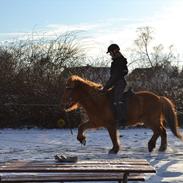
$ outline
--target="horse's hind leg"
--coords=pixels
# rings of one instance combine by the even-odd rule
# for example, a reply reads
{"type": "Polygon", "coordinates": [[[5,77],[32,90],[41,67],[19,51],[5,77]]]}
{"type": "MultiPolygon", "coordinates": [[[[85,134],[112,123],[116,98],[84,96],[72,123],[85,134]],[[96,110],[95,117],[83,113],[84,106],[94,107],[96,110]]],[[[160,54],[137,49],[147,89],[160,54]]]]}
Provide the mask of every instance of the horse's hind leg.
{"type": "Polygon", "coordinates": [[[166,130],[164,126],[161,126],[160,129],[161,143],[159,150],[160,151],[165,151],[167,148],[167,135],[166,130]]]}
{"type": "Polygon", "coordinates": [[[159,151],[165,151],[167,148],[167,136],[165,127],[161,126],[159,127],[157,127],[153,129],[153,135],[149,142],[148,141],[148,146],[149,152],[153,152],[152,151],[155,147],[156,146],[156,142],[159,136],[161,137],[161,142],[160,146],[159,151]]]}
{"type": "Polygon", "coordinates": [[[153,130],[153,135],[148,143],[148,148],[149,152],[153,152],[152,151],[155,147],[156,146],[156,142],[159,136],[160,136],[159,131],[158,131],[154,129],[153,130]]]}
{"type": "Polygon", "coordinates": [[[109,152],[110,154],[114,154],[118,153],[118,152],[120,148],[119,142],[117,128],[116,130],[115,126],[111,126],[107,128],[111,139],[112,140],[113,146],[111,150],[109,152]]]}

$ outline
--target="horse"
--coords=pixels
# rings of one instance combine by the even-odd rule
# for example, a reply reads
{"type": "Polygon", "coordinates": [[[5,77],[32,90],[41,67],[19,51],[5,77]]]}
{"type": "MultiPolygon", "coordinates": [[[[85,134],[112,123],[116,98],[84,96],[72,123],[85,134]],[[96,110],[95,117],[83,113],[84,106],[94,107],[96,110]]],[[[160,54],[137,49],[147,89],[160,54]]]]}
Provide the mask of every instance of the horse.
{"type": "MultiPolygon", "coordinates": [[[[88,129],[94,129],[98,128],[103,127],[107,129],[113,146],[108,153],[116,153],[120,150],[120,146],[117,125],[114,117],[114,113],[111,107],[111,102],[110,95],[101,92],[102,85],[80,77],[76,75],[72,75],[67,79],[65,88],[63,96],[63,100],[65,107],[65,111],[68,112],[75,110],[82,106],[86,111],[89,120],[80,124],[78,128],[77,140],[81,143],[85,145],[86,139],[84,132],[88,129]]],[[[167,141],[166,124],[168,124],[170,129],[176,137],[183,141],[183,137],[178,128],[178,121],[175,106],[171,100],[164,96],[159,96],[152,92],[148,91],[138,91],[128,98],[127,103],[127,126],[133,126],[139,123],[144,124],[144,126],[150,128],[153,132],[152,136],[148,143],[148,148],[149,152],[152,152],[156,145],[157,138],[161,136],[161,141],[159,151],[165,151],[167,148],[167,141]]],[[[107,93],[111,93],[110,89],[107,93]]]]}

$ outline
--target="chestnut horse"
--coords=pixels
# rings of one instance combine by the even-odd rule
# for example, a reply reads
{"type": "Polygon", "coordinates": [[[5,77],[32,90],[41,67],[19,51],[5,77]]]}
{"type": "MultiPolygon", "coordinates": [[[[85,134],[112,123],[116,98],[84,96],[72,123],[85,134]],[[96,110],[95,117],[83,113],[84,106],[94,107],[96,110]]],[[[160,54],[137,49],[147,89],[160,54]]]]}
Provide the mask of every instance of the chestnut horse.
{"type": "MultiPolygon", "coordinates": [[[[73,74],[67,81],[63,97],[63,101],[66,108],[66,112],[78,109],[81,106],[86,110],[89,120],[83,123],[79,126],[78,131],[77,139],[82,143],[84,143],[86,138],[84,135],[84,131],[91,128],[95,128],[104,127],[108,130],[113,146],[109,153],[117,153],[120,148],[117,129],[114,118],[109,95],[105,94],[100,91],[102,85],[96,83],[82,78],[73,74]]],[[[158,137],[161,137],[160,151],[165,151],[167,147],[167,135],[165,127],[165,123],[166,121],[175,136],[182,140],[183,140],[182,135],[178,131],[178,124],[177,117],[173,103],[167,98],[163,96],[158,96],[152,92],[144,91],[136,92],[136,93],[128,99],[127,116],[128,119],[127,126],[136,125],[134,124],[142,123],[153,131],[153,135],[148,143],[148,150],[151,152],[155,147],[158,137]]]]}

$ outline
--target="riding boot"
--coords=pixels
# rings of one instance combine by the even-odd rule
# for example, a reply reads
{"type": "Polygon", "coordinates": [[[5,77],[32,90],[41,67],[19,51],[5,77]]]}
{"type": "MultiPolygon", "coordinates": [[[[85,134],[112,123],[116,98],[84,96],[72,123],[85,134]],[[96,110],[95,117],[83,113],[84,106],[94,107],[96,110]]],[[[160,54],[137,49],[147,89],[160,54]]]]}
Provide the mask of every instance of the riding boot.
{"type": "Polygon", "coordinates": [[[118,105],[115,105],[116,117],[117,122],[117,126],[121,127],[119,126],[125,127],[127,123],[127,107],[125,103],[125,101],[120,101],[116,104],[118,105]]]}

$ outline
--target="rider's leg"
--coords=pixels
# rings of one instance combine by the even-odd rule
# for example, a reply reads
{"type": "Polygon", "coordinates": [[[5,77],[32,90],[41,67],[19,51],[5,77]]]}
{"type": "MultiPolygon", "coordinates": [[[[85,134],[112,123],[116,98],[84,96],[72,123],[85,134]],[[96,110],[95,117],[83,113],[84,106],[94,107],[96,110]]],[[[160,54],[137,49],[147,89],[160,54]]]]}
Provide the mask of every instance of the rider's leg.
{"type": "Polygon", "coordinates": [[[126,86],[126,82],[123,78],[122,80],[118,81],[115,86],[114,91],[114,97],[113,104],[115,111],[115,116],[117,123],[118,126],[125,126],[127,122],[127,108],[126,104],[127,105],[123,95],[124,90],[126,86]]]}

